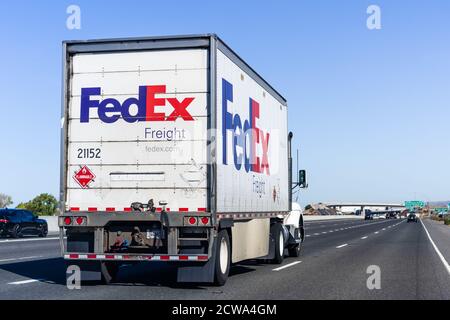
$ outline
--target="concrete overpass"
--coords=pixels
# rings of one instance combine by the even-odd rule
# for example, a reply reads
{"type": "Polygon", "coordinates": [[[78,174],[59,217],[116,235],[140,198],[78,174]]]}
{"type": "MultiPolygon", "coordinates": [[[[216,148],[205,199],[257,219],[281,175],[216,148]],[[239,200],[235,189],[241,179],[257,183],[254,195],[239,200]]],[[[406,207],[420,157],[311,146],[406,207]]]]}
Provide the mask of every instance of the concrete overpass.
{"type": "Polygon", "coordinates": [[[397,209],[401,210],[402,209],[406,209],[404,205],[405,204],[391,203],[366,203],[348,202],[345,202],[341,203],[330,203],[326,204],[326,206],[341,211],[346,211],[355,212],[356,210],[360,210],[360,212],[364,212],[364,209],[378,210],[382,211],[386,210],[397,209]],[[353,210],[343,210],[343,208],[351,209],[353,210]]]}

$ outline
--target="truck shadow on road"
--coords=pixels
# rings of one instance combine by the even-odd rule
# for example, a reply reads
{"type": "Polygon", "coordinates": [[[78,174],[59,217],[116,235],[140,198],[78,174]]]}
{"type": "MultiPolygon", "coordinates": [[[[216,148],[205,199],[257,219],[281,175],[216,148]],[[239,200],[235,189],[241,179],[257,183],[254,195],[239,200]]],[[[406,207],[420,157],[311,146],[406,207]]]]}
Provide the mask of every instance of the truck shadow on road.
{"type": "Polygon", "coordinates": [[[60,284],[66,284],[65,268],[65,264],[63,258],[53,258],[49,259],[45,259],[29,261],[4,264],[0,265],[0,270],[7,271],[11,273],[17,274],[21,278],[13,281],[18,281],[31,279],[35,279],[44,282],[60,284]]]}
{"type": "MultiPolygon", "coordinates": [[[[143,263],[132,266],[124,266],[120,269],[117,280],[111,285],[116,286],[135,286],[164,287],[180,289],[197,289],[201,290],[214,285],[200,283],[179,283],[176,281],[177,277],[177,270],[175,266],[163,263],[157,264],[149,264],[143,263]]],[[[0,269],[17,275],[17,278],[11,281],[19,281],[33,279],[46,283],[61,285],[66,286],[66,262],[61,258],[46,259],[18,262],[4,264],[0,265],[0,269]]],[[[231,267],[229,276],[231,281],[233,277],[253,272],[267,264],[263,262],[254,260],[238,264],[231,267]]],[[[97,286],[101,283],[97,281],[82,283],[86,286],[97,286]]]]}

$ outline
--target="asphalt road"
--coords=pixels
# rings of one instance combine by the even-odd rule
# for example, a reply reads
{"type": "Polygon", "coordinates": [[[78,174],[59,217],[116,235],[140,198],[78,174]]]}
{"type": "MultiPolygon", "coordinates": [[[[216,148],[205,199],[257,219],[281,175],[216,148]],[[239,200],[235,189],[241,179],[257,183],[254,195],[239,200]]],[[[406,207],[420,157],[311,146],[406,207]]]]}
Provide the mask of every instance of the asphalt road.
{"type": "Polygon", "coordinates": [[[331,220],[306,223],[307,235],[300,258],[286,258],[282,265],[274,265],[251,261],[232,267],[230,278],[224,287],[178,284],[174,282],[174,270],[167,264],[142,265],[121,268],[118,282],[112,285],[85,285],[79,290],[69,290],[65,285],[65,263],[59,256],[59,243],[57,239],[28,239],[16,241],[6,241],[0,238],[0,299],[192,299],[222,299],[226,300],[243,299],[426,299],[450,299],[450,275],[431,243],[421,223],[408,223],[404,220],[331,220]],[[381,289],[368,290],[368,266],[379,266],[381,289]]]}

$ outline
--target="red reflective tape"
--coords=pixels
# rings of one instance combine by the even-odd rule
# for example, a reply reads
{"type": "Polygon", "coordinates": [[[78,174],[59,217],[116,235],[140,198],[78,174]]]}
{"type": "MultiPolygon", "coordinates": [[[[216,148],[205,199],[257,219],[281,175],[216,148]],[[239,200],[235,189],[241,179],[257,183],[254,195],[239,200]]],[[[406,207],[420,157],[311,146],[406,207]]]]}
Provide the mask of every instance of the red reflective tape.
{"type": "Polygon", "coordinates": [[[190,210],[187,208],[179,208],[180,213],[181,212],[186,212],[190,210]]]}
{"type": "Polygon", "coordinates": [[[124,211],[126,212],[130,212],[133,210],[129,207],[125,208],[124,207],[124,211]]]}
{"type": "Polygon", "coordinates": [[[201,212],[206,212],[206,208],[198,208],[198,211],[201,212]]]}
{"type": "Polygon", "coordinates": [[[206,256],[197,256],[197,259],[200,260],[206,260],[209,258],[206,256]]]}
{"type": "Polygon", "coordinates": [[[79,257],[79,255],[77,254],[70,254],[69,257],[71,259],[78,259],[79,257]]]}
{"type": "Polygon", "coordinates": [[[121,257],[123,257],[123,259],[130,259],[130,256],[126,255],[125,255],[121,257]]]}
{"type": "Polygon", "coordinates": [[[71,211],[80,211],[80,208],[78,207],[72,207],[68,210],[71,211]]]}
{"type": "Polygon", "coordinates": [[[87,257],[89,259],[96,259],[97,257],[97,255],[93,254],[88,254],[87,257]]]}
{"type": "Polygon", "coordinates": [[[184,255],[180,256],[179,255],[179,260],[184,260],[182,261],[187,260],[188,260],[188,256],[184,255]]]}
{"type": "Polygon", "coordinates": [[[158,212],[161,212],[162,210],[162,208],[156,208],[157,213],[158,212]]]}
{"type": "Polygon", "coordinates": [[[105,258],[108,259],[113,259],[116,257],[113,255],[106,255],[105,258]]]}
{"type": "Polygon", "coordinates": [[[88,211],[91,212],[96,212],[97,210],[97,208],[95,207],[92,207],[88,208],[88,211]]]}
{"type": "Polygon", "coordinates": [[[161,258],[159,259],[164,260],[168,260],[171,258],[167,255],[164,255],[159,257],[161,258]]]}
{"type": "Polygon", "coordinates": [[[106,211],[109,212],[115,212],[115,208],[106,208],[106,211]]]}

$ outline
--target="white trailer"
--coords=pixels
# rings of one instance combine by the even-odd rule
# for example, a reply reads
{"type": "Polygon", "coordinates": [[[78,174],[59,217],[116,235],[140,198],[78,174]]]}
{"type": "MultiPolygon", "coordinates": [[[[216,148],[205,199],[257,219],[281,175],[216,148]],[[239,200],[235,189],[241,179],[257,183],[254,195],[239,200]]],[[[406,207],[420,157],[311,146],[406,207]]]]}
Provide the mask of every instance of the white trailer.
{"type": "Polygon", "coordinates": [[[121,263],[169,261],[178,265],[178,281],[225,283],[231,263],[257,258],[271,259],[280,264],[286,251],[291,255],[298,256],[304,236],[302,211],[291,206],[292,168],[290,141],[292,137],[287,128],[287,104],[284,98],[216,36],[205,35],[63,42],[64,59],[61,156],[61,215],[59,219],[62,253],[69,264],[79,264],[83,273],[83,279],[88,279],[90,275],[99,276],[107,283],[113,280],[121,263]]]}

